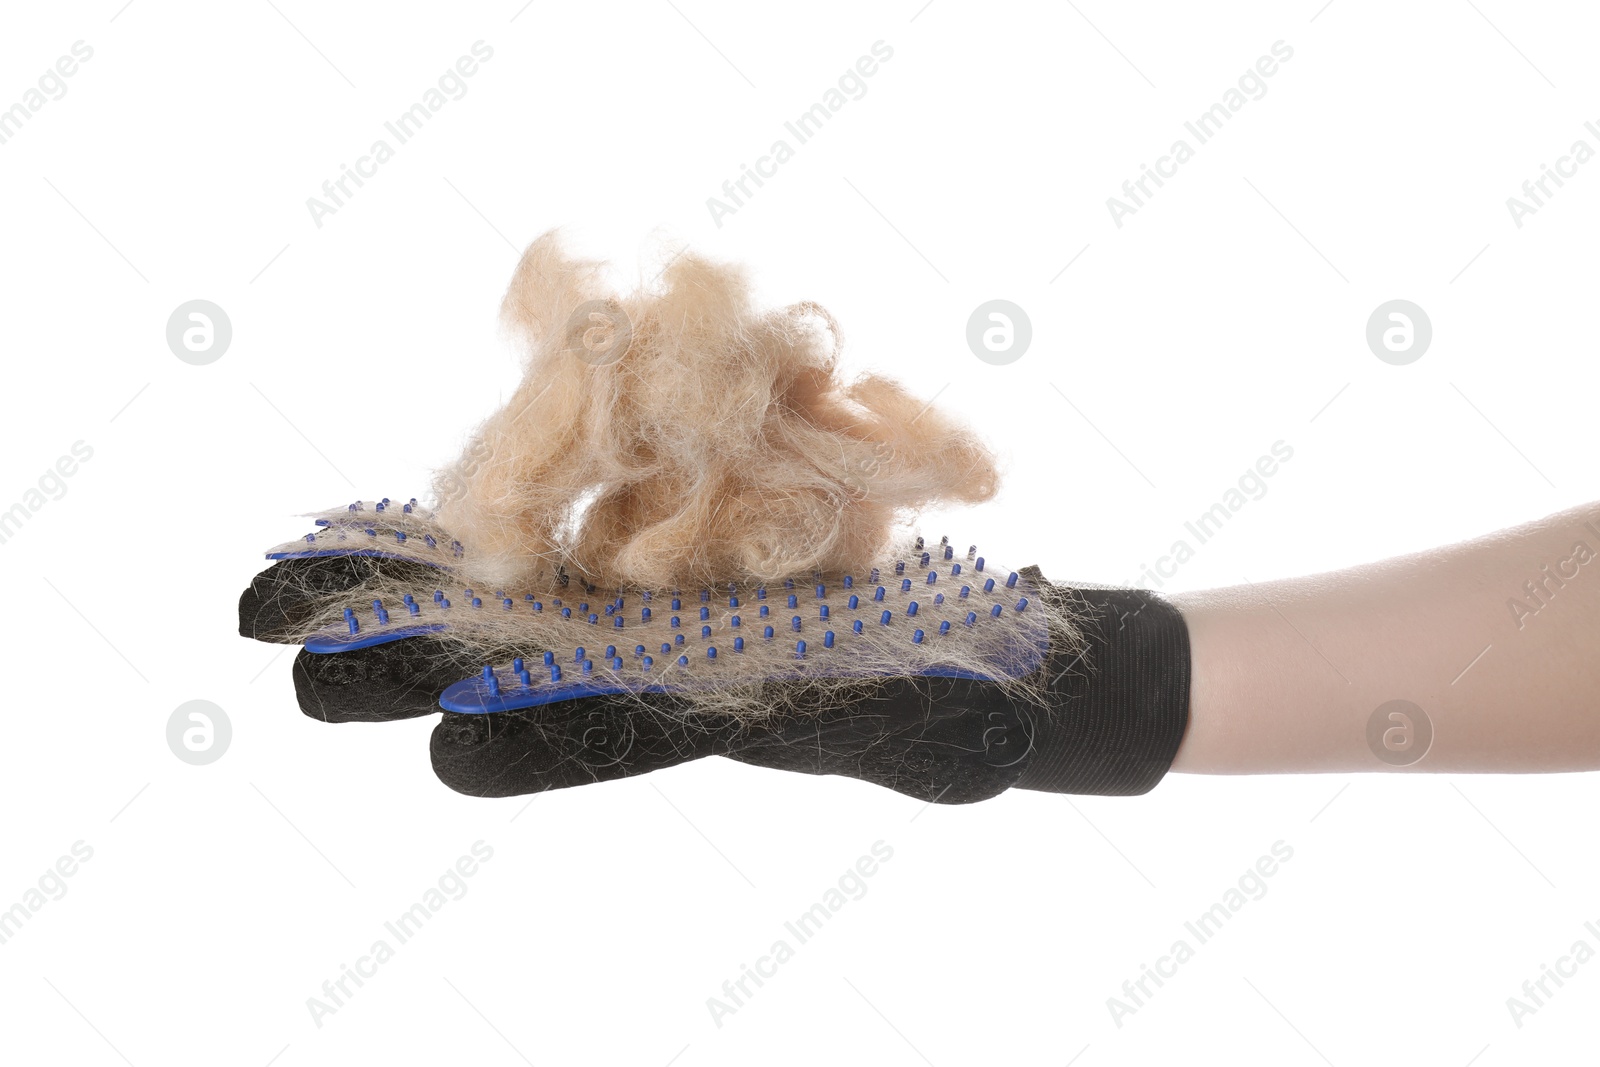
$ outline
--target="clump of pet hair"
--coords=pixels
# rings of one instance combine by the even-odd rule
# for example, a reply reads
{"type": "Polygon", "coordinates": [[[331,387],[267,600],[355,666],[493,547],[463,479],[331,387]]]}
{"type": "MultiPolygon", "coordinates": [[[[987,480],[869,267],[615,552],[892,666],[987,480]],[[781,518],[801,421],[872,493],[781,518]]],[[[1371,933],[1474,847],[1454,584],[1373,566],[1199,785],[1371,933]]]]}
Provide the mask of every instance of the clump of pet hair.
{"type": "Polygon", "coordinates": [[[502,319],[526,345],[525,377],[507,403],[478,429],[461,458],[440,473],[435,483],[438,522],[467,548],[473,572],[482,579],[516,583],[559,565],[602,584],[654,588],[841,572],[881,556],[900,521],[933,504],[986,502],[998,490],[996,459],[974,434],[891,380],[870,374],[848,381],[840,375],[840,327],[823,308],[808,302],[772,310],[757,307],[746,271],[682,251],[653,280],[624,295],[607,284],[605,263],[569,256],[552,232],[524,252],[502,305],[502,319]]]}
{"type": "Polygon", "coordinates": [[[330,594],[310,588],[321,568],[291,568],[281,576],[287,600],[309,605],[286,638],[301,643],[380,634],[392,627],[426,633],[427,644],[469,676],[486,663],[498,668],[504,685],[557,690],[578,680],[620,698],[669,691],[681,712],[754,720],[782,711],[810,715],[863,698],[884,679],[945,674],[990,679],[1015,702],[1047,710],[1054,676],[1076,664],[1083,646],[1070,593],[1053,588],[1035,570],[1023,569],[1012,584],[993,560],[947,560],[938,545],[906,540],[860,570],[887,578],[881,587],[859,582],[860,605],[850,605],[850,589],[835,575],[813,587],[801,575],[795,586],[805,604],[786,607],[784,590],[727,584],[698,598],[686,588],[681,621],[676,598],[588,587],[578,581],[486,589],[478,578],[461,571],[363,563],[361,581],[330,594]],[[564,680],[545,676],[552,666],[566,669],[564,680]],[[917,575],[916,582],[889,578],[902,573],[917,575]],[[923,582],[923,573],[940,574],[940,582],[923,582]],[[1048,655],[1057,665],[1048,671],[1039,665],[1048,655]]]}

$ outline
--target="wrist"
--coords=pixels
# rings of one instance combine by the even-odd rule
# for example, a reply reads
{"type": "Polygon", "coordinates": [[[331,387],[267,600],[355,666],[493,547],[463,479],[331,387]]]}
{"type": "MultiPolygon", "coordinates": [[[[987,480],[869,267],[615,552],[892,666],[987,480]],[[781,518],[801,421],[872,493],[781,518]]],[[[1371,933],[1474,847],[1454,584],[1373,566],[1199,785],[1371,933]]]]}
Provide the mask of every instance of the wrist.
{"type": "Polygon", "coordinates": [[[1179,609],[1150,591],[1138,589],[1067,588],[1040,583],[1045,595],[1066,599],[1077,616],[1082,638],[1077,648],[1053,648],[1043,666],[1049,707],[1037,716],[1031,755],[1016,785],[1021,788],[1062,793],[1101,795],[1136,795],[1150,791],[1168,771],[1187,728],[1191,670],[1188,628],[1179,609]]]}

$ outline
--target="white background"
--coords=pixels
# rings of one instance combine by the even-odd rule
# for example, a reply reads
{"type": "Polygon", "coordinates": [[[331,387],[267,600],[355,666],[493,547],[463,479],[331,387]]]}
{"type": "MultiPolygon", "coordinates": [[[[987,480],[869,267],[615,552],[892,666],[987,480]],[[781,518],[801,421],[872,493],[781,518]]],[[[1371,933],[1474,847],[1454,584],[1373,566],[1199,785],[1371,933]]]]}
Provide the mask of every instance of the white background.
{"type": "Polygon", "coordinates": [[[14,104],[79,39],[94,55],[0,151],[5,386],[0,510],[17,502],[80,439],[94,455],[0,552],[8,593],[0,909],[15,903],[80,839],[94,854],[0,951],[0,1057],[88,1064],[629,1063],[1137,1064],[1210,1052],[1230,1062],[1495,1064],[1592,1058],[1600,964],[1589,964],[1519,1029],[1505,1002],[1600,919],[1595,776],[1169,778],[1144,798],[1073,798],[1016,791],[971,808],[930,807],[856,781],[792,776],[713,760],[603,786],[491,802],[450,793],[428,768],[430,720],[326,727],[295,710],[287,655],[235,635],[235,601],[267,546],[305,532],[298,514],[363,496],[414,496],[517,381],[517,356],[497,334],[496,305],[522,246],[554,225],[630,274],[661,235],[755,265],[771,303],[818,299],[844,323],[852,367],[893,373],[977,425],[1007,460],[1001,500],[926,526],[1057,577],[1129,583],[1279,439],[1295,457],[1165,588],[1192,589],[1324,570],[1462,539],[1600,497],[1594,461],[1596,162],[1517,228],[1505,203],[1600,118],[1593,12],[1576,3],[1029,4],[888,3],[344,4],[100,0],[74,5],[6,5],[0,39],[0,108],[14,104]],[[1105,204],[1280,39],[1294,58],[1136,214],[1115,226],[1105,204]],[[305,204],[480,39],[494,58],[320,229],[305,204]],[[1295,850],[1267,886],[1138,1012],[1116,1025],[1106,1004],[1280,839],[1295,850]],[[745,206],[716,225],[705,203],[881,39],[894,56],[745,206]],[[479,839],[495,850],[467,887],[320,1027],[306,1005],[479,839]],[[706,1004],[880,839],[894,858],[742,1008],[716,1026],[706,1004]],[[186,766],[167,749],[166,719],[189,699],[214,700],[233,722],[232,747],[210,766],[186,766]],[[981,364],[964,343],[967,315],[992,297],[1026,308],[1034,342],[1011,366],[981,364]],[[1368,314],[1395,297],[1420,303],[1436,333],[1423,359],[1392,367],[1365,346],[1368,314]],[[225,308],[233,345],[208,367],[180,363],[164,341],[168,314],[196,297],[225,308]]]}

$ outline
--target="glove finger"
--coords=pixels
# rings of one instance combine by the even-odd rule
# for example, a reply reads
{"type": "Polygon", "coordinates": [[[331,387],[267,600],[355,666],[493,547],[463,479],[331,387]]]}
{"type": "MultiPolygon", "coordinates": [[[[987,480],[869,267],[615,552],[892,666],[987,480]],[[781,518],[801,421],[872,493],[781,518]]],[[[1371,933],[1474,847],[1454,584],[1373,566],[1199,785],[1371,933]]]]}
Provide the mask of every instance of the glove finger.
{"type": "Polygon", "coordinates": [[[380,575],[408,581],[427,583],[441,572],[423,563],[372,556],[345,555],[280,560],[259,573],[241,595],[239,603],[239,631],[243,637],[278,643],[298,643],[297,634],[314,615],[322,598],[344,592],[380,575]]]}
{"type": "Polygon", "coordinates": [[[638,775],[711,755],[724,755],[751,765],[810,774],[835,774],[863,779],[926,802],[967,803],[990,798],[1009,788],[1023,771],[1032,735],[1031,717],[990,684],[961,679],[893,679],[872,694],[843,706],[815,712],[784,712],[750,722],[692,712],[667,694],[588,698],[484,716],[444,713],[429,742],[436,775],[454,790],[473,796],[511,796],[638,775]]]}
{"type": "MultiPolygon", "coordinates": [[[[511,796],[641,774],[727,750],[741,728],[727,718],[694,716],[665,693],[632,697],[588,697],[522,710],[482,715],[444,713],[431,738],[432,763],[440,779],[456,791],[481,796],[511,796]]],[[[423,636],[341,653],[321,654],[299,651],[293,671],[299,705],[307,716],[330,722],[378,722],[439,713],[438,696],[449,685],[475,673],[482,665],[451,646],[423,636]]]]}
{"type": "Polygon", "coordinates": [[[644,694],[630,697],[587,697],[528,709],[484,715],[444,714],[432,735],[430,750],[434,769],[439,779],[456,791],[473,796],[504,797],[611,780],[641,774],[727,751],[743,728],[729,719],[689,715],[669,695],[644,694]]]}
{"type": "Polygon", "coordinates": [[[831,774],[863,779],[925,802],[970,803],[996,796],[1012,785],[1022,773],[1031,746],[1033,725],[1031,711],[1007,698],[999,685],[974,680],[926,677],[892,679],[873,692],[844,706],[812,713],[785,713],[759,723],[747,739],[725,754],[732,758],[756,766],[820,775],[831,774]]]}
{"type": "Polygon", "coordinates": [[[415,637],[346,652],[319,654],[301,649],[294,660],[293,675],[298,704],[305,715],[328,722],[375,722],[415,717],[440,711],[438,696],[447,686],[476,672],[483,664],[450,645],[424,637],[415,637]]]}

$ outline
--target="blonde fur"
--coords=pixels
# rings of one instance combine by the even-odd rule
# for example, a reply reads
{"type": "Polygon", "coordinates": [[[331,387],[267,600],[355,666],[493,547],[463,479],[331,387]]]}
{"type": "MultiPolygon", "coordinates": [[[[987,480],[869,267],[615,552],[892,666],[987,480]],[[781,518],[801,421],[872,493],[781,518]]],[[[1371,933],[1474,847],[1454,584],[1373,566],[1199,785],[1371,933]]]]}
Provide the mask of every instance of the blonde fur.
{"type": "MultiPolygon", "coordinates": [[[[975,570],[974,552],[943,560],[943,541],[928,552],[908,541],[856,574],[852,589],[838,573],[795,578],[793,586],[725,583],[708,590],[601,589],[546,573],[535,586],[467,586],[468,571],[441,571],[433,581],[375,573],[353,589],[315,596],[317,609],[295,636],[299,641],[321,638],[330,652],[349,639],[352,618],[358,635],[424,633],[464,661],[497,666],[510,686],[512,658],[524,657],[536,688],[554,688],[540,657],[549,651],[571,685],[585,660],[592,662],[592,683],[618,695],[666,689],[681,694],[684,709],[755,719],[779,710],[817,712],[833,701],[864,695],[879,678],[957,672],[989,678],[1007,688],[1017,700],[1043,705],[1044,678],[1033,670],[1046,650],[1079,647],[1070,604],[1022,575],[1009,587],[1005,569],[975,570]],[[831,650],[823,641],[828,630],[838,637],[831,650]],[[803,657],[796,653],[797,638],[810,646],[803,657]],[[847,604],[852,591],[860,598],[857,608],[847,604]],[[604,653],[612,645],[620,667],[604,653]]],[[[365,530],[351,530],[358,545],[365,530]]]]}
{"type": "Polygon", "coordinates": [[[808,302],[768,311],[755,306],[745,271],[685,252],[674,258],[653,284],[621,297],[603,282],[604,264],[569,257],[550,233],[527,248],[504,299],[501,315],[527,345],[526,372],[513,397],[479,428],[462,456],[436,477],[436,507],[369,501],[318,514],[318,532],[274,550],[275,555],[379,554],[430,564],[449,607],[434,600],[434,584],[377,572],[360,586],[335,595],[305,590],[318,607],[298,637],[339,639],[354,618],[360,632],[421,626],[463,658],[499,664],[548,652],[569,665],[581,644],[608,688],[627,694],[662,688],[684,693],[687,707],[751,720],[787,706],[813,710],[870,690],[876,677],[957,671],[993,678],[1023,700],[1043,705],[1044,680],[1029,668],[1045,645],[1059,651],[1081,646],[1070,604],[1024,579],[986,591],[975,556],[896,539],[896,525],[931,503],[988,501],[998,488],[995,458],[971,432],[886,378],[870,374],[847,382],[839,373],[840,329],[828,312],[808,302]],[[673,649],[646,669],[636,643],[655,653],[664,642],[673,649]],[[676,589],[685,590],[681,629],[669,605],[676,589]],[[846,574],[854,574],[860,607],[847,607],[846,574]],[[830,619],[821,619],[817,584],[829,590],[830,619]],[[616,644],[620,668],[592,651],[616,644]],[[789,609],[783,579],[794,579],[797,606],[789,609]],[[797,657],[794,639],[807,638],[816,651],[797,657]],[[829,628],[839,631],[837,648],[819,647],[829,628]]]}
{"type": "Polygon", "coordinates": [[[809,302],[769,311],[755,307],[745,271],[684,252],[671,261],[655,284],[623,296],[604,284],[603,264],[568,256],[550,233],[526,249],[504,300],[501,314],[527,345],[526,375],[510,400],[479,429],[461,458],[439,474],[437,520],[469,549],[480,580],[510,583],[533,578],[557,562],[602,584],[660,588],[844,571],[884,554],[897,519],[931,503],[988,501],[998,488],[995,458],[974,435],[894,382],[872,374],[848,382],[839,375],[840,329],[828,312],[809,302]]]}

